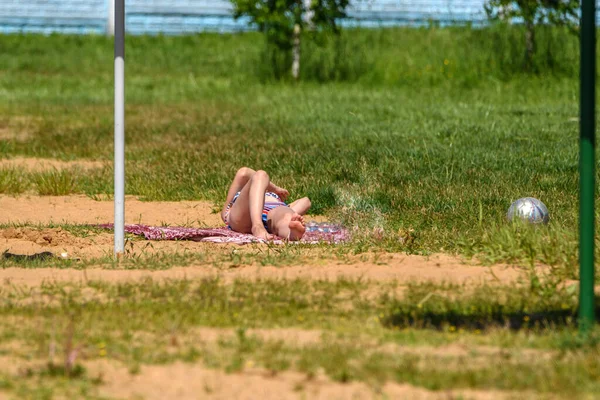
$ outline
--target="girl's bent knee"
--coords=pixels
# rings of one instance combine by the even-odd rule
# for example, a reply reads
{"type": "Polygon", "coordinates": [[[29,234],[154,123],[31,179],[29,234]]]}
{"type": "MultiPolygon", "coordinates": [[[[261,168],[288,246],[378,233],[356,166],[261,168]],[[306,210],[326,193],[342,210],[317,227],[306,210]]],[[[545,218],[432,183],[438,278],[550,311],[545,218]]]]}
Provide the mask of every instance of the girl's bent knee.
{"type": "Polygon", "coordinates": [[[264,179],[269,180],[269,176],[267,172],[263,170],[259,170],[254,174],[253,179],[264,179]]]}
{"type": "Polygon", "coordinates": [[[247,167],[242,167],[237,171],[237,175],[243,176],[247,176],[251,170],[247,167]]]}

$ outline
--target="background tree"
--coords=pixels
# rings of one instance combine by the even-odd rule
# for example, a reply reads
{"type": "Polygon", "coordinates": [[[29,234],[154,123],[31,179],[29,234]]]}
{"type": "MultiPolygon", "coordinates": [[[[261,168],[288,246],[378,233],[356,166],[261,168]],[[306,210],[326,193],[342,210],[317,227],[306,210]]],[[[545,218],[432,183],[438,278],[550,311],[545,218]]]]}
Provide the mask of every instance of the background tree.
{"type": "Polygon", "coordinates": [[[250,17],[250,24],[255,24],[266,36],[268,44],[274,45],[280,51],[292,55],[291,72],[294,79],[298,79],[300,70],[300,45],[302,32],[308,29],[315,33],[326,32],[332,32],[338,34],[340,30],[336,20],[346,17],[346,8],[349,2],[348,0],[231,0],[234,6],[234,15],[236,19],[243,16],[250,17]]]}
{"type": "Polygon", "coordinates": [[[532,69],[533,57],[536,50],[535,30],[537,25],[544,24],[556,26],[565,26],[573,31],[577,31],[579,20],[578,11],[580,7],[580,0],[488,0],[484,6],[486,12],[489,18],[493,20],[499,20],[507,22],[517,22],[522,19],[525,29],[525,45],[526,51],[525,55],[526,69],[528,70],[532,69]]]}

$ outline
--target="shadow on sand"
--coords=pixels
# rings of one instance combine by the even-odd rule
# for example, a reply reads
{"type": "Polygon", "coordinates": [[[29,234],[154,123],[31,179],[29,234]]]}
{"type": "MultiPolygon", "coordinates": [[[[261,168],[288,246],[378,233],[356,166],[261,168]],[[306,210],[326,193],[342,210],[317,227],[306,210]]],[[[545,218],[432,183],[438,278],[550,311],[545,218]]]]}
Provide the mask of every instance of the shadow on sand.
{"type": "MultiPolygon", "coordinates": [[[[495,328],[502,328],[516,331],[524,329],[553,329],[559,327],[575,327],[577,323],[577,310],[569,309],[552,309],[536,312],[502,312],[502,307],[496,307],[484,313],[462,313],[454,311],[440,312],[422,311],[424,312],[402,311],[392,313],[382,320],[383,326],[403,328],[407,327],[437,329],[445,329],[452,327],[470,330],[485,330],[495,328]]],[[[596,322],[600,321],[600,305],[596,302],[596,322]]]]}

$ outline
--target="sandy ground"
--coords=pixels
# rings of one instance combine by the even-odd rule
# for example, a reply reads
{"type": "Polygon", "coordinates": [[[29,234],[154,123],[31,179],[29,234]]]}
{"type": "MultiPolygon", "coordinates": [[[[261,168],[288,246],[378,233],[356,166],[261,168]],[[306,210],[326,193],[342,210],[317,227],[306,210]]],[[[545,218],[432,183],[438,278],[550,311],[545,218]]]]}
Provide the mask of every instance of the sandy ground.
{"type": "MultiPolygon", "coordinates": [[[[93,389],[104,398],[140,400],[162,400],[166,399],[189,400],[205,399],[210,400],[223,400],[227,399],[244,400],[337,400],[404,399],[409,400],[420,399],[424,400],[459,399],[486,400],[523,398],[524,393],[499,391],[459,390],[431,391],[410,385],[387,382],[383,385],[372,386],[361,382],[338,383],[331,380],[321,371],[312,377],[297,372],[287,371],[273,374],[269,371],[246,365],[241,372],[231,373],[206,368],[198,364],[179,362],[167,365],[143,365],[134,374],[123,364],[113,360],[100,359],[83,363],[90,378],[97,378],[101,383],[93,389]]],[[[17,376],[20,368],[43,369],[45,364],[36,361],[26,362],[6,356],[0,356],[0,361],[6,373],[17,376]]],[[[0,392],[0,399],[14,399],[18,398],[0,392]]]]}
{"type": "MultiPolygon", "coordinates": [[[[142,366],[137,373],[131,374],[126,366],[115,361],[99,360],[85,363],[90,377],[99,376],[104,383],[99,386],[100,394],[111,398],[132,399],[332,399],[445,399],[449,398],[492,399],[512,397],[516,394],[494,391],[468,391],[434,392],[408,385],[388,383],[378,389],[356,382],[344,384],[331,381],[321,373],[309,380],[305,375],[290,371],[275,375],[250,367],[233,374],[206,368],[199,364],[178,363],[167,365],[142,366]]],[[[150,278],[158,280],[180,278],[192,279],[218,276],[226,281],[241,278],[266,278],[285,279],[298,278],[335,280],[341,277],[386,282],[430,281],[475,284],[486,282],[514,283],[526,277],[524,270],[504,265],[485,267],[474,265],[454,256],[439,254],[428,257],[399,254],[349,256],[341,259],[319,257],[310,255],[295,265],[278,266],[193,264],[188,266],[155,271],[106,269],[99,266],[83,269],[29,268],[0,268],[0,285],[37,286],[47,282],[84,282],[91,280],[118,282],[150,278]]],[[[30,225],[0,229],[0,250],[20,254],[33,254],[46,250],[72,258],[91,259],[112,255],[113,238],[111,233],[92,233],[86,236],[76,235],[59,228],[43,227],[52,224],[94,224],[111,222],[113,218],[113,201],[97,201],[84,196],[42,197],[33,195],[18,197],[0,196],[0,225],[30,225]]],[[[179,226],[214,227],[223,225],[214,204],[200,201],[164,202],[142,202],[132,197],[126,197],[126,223],[179,226]]],[[[195,252],[204,254],[265,251],[265,245],[223,245],[208,243],[136,240],[129,243],[131,252],[138,255],[159,252],[195,252]]],[[[25,168],[32,171],[69,168],[101,168],[104,164],[96,162],[69,163],[53,160],[13,159],[0,161],[0,168],[25,168]]],[[[309,343],[320,340],[321,332],[279,329],[266,332],[256,330],[254,334],[274,338],[292,338],[297,343],[309,343]]],[[[219,330],[200,327],[198,334],[206,339],[220,337],[224,333],[219,330]]],[[[453,348],[446,351],[468,355],[470,350],[453,348]]],[[[3,356],[0,365],[20,365],[3,356]]],[[[0,130],[0,139],[8,133],[0,130]]],[[[9,398],[0,392],[0,399],[9,398]]]]}
{"type": "Polygon", "coordinates": [[[363,383],[354,382],[348,383],[333,382],[321,374],[309,380],[304,374],[287,371],[274,376],[266,371],[249,368],[240,373],[230,374],[205,368],[198,365],[178,363],[167,366],[142,366],[138,374],[131,376],[123,366],[105,361],[100,361],[88,366],[89,371],[101,375],[108,383],[99,388],[101,393],[113,397],[131,399],[140,397],[147,400],[178,399],[226,399],[249,400],[259,399],[263,400],[312,399],[316,400],[369,399],[449,399],[453,398],[476,399],[501,399],[507,397],[507,393],[496,391],[456,391],[434,392],[404,384],[386,383],[383,387],[375,389],[363,383]],[[167,386],[160,383],[166,381],[171,383],[167,386]]]}
{"type": "Polygon", "coordinates": [[[24,142],[28,140],[31,136],[33,122],[31,116],[11,116],[10,121],[0,121],[0,140],[7,140],[19,142],[24,142]]]}
{"type": "MultiPolygon", "coordinates": [[[[244,266],[226,265],[222,268],[199,264],[156,271],[132,270],[115,270],[92,268],[86,270],[45,268],[35,269],[7,268],[0,270],[0,280],[16,284],[37,285],[45,281],[100,280],[117,281],[142,279],[149,276],[155,279],[180,278],[198,278],[219,276],[226,280],[238,278],[314,278],[318,279],[357,278],[381,281],[396,280],[400,282],[429,280],[460,283],[515,282],[524,277],[524,269],[501,265],[486,267],[472,265],[457,257],[441,254],[428,257],[402,254],[348,256],[344,259],[308,257],[298,265],[284,266],[244,266]]],[[[13,197],[0,195],[0,224],[48,224],[53,223],[92,224],[110,222],[113,216],[113,201],[97,201],[84,196],[43,197],[37,196],[13,197]]],[[[92,234],[85,237],[76,236],[60,228],[40,228],[35,227],[11,227],[0,229],[0,250],[18,254],[31,254],[48,251],[58,255],[65,253],[67,257],[86,259],[112,256],[113,237],[111,233],[92,234]]],[[[126,223],[163,224],[208,227],[221,226],[220,218],[212,203],[197,201],[167,202],[142,202],[129,196],[126,201],[126,223]]],[[[187,252],[209,253],[252,252],[264,251],[264,245],[248,245],[244,246],[193,242],[189,241],[153,241],[136,240],[127,245],[133,254],[141,255],[156,252],[182,253],[187,252]]]]}
{"type": "Polygon", "coordinates": [[[472,266],[465,264],[459,259],[443,255],[437,255],[430,257],[393,255],[384,266],[367,261],[350,264],[334,261],[325,262],[305,260],[303,265],[279,266],[259,266],[253,265],[234,268],[217,268],[211,265],[194,265],[183,267],[174,267],[167,270],[120,270],[96,268],[78,269],[68,269],[48,268],[40,269],[8,268],[0,269],[0,284],[35,286],[51,282],[85,282],[89,280],[99,280],[112,282],[137,281],[148,278],[156,280],[177,279],[198,279],[218,276],[226,282],[241,278],[254,279],[294,279],[298,278],[332,280],[336,280],[340,278],[359,279],[382,282],[393,281],[400,283],[419,281],[449,282],[460,284],[503,283],[515,283],[526,278],[525,271],[520,268],[500,265],[491,267],[472,266]]]}
{"type": "MultiPolygon", "coordinates": [[[[110,201],[97,201],[83,195],[63,196],[39,196],[33,195],[17,197],[5,196],[0,196],[0,224],[48,224],[52,223],[87,224],[108,223],[114,220],[114,203],[110,201]]],[[[160,202],[142,202],[131,196],[127,196],[125,206],[125,222],[131,224],[142,224],[155,225],[168,224],[172,226],[184,226],[211,227],[223,225],[218,212],[214,212],[212,203],[200,201],[160,202]]]]}
{"type": "Polygon", "coordinates": [[[94,161],[78,161],[70,162],[52,159],[16,157],[9,159],[0,159],[0,168],[12,168],[31,171],[29,172],[40,172],[50,170],[77,169],[81,169],[85,170],[97,168],[102,168],[108,164],[106,162],[94,161]]]}

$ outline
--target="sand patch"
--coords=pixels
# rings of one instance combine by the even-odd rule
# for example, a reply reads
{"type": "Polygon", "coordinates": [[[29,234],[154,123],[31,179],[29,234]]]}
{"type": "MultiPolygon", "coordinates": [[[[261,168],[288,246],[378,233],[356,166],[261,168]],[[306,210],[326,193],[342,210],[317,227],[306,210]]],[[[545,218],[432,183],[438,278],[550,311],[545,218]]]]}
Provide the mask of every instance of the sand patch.
{"type": "Polygon", "coordinates": [[[8,282],[15,285],[38,286],[44,283],[86,282],[90,280],[95,280],[113,283],[141,281],[148,278],[159,281],[178,279],[188,279],[192,280],[218,277],[226,283],[230,283],[237,279],[310,279],[334,281],[341,279],[359,279],[377,282],[396,282],[400,284],[412,282],[446,282],[469,285],[498,283],[503,284],[517,283],[527,278],[525,271],[520,268],[505,266],[482,267],[465,265],[459,259],[444,255],[430,257],[394,255],[391,262],[386,265],[378,265],[368,261],[345,264],[334,261],[306,260],[302,265],[278,266],[266,266],[252,265],[233,268],[218,268],[211,265],[192,265],[184,267],[175,267],[165,270],[126,269],[122,270],[94,268],[80,269],[39,268],[33,269],[11,267],[0,269],[0,282],[8,282]]]}
{"type": "Polygon", "coordinates": [[[91,161],[87,160],[67,161],[52,159],[18,157],[0,160],[0,168],[8,168],[24,170],[31,172],[40,172],[56,170],[79,169],[85,170],[98,169],[111,165],[106,161],[91,161]]]}
{"type": "Polygon", "coordinates": [[[230,374],[216,370],[211,370],[197,364],[188,364],[179,362],[166,366],[142,366],[137,374],[133,375],[123,366],[111,361],[102,360],[85,364],[91,376],[102,376],[105,383],[99,389],[102,395],[126,399],[141,398],[146,400],[161,399],[236,399],[240,400],[249,399],[276,400],[293,399],[322,399],[326,400],[347,399],[446,399],[461,396],[466,399],[497,399],[506,397],[505,393],[497,391],[455,391],[433,392],[406,384],[387,383],[378,391],[361,382],[340,383],[332,381],[322,374],[310,379],[303,374],[290,371],[283,372],[273,376],[270,372],[257,369],[247,369],[240,373],[230,374]]]}
{"type": "MultiPolygon", "coordinates": [[[[406,384],[389,382],[380,387],[373,387],[361,382],[340,383],[331,380],[322,372],[311,378],[302,373],[287,371],[276,374],[257,368],[246,368],[239,373],[228,374],[223,371],[210,369],[198,364],[178,362],[167,365],[142,365],[134,375],[124,364],[113,360],[101,359],[83,362],[87,376],[91,379],[100,379],[102,383],[93,387],[91,394],[112,398],[127,399],[161,400],[165,399],[192,400],[200,399],[217,400],[233,399],[240,400],[282,400],[321,399],[325,400],[416,399],[430,400],[458,398],[476,400],[523,398],[524,393],[493,390],[448,390],[436,392],[406,384]]],[[[0,372],[25,384],[35,384],[35,378],[23,377],[22,369],[43,370],[46,364],[40,361],[27,361],[14,357],[0,356],[0,372]]],[[[0,399],[13,398],[12,393],[0,391],[0,399]]]]}
{"type": "MultiPolygon", "coordinates": [[[[305,279],[336,280],[340,278],[404,282],[423,281],[448,282],[460,284],[513,283],[527,277],[527,269],[507,265],[481,266],[469,264],[459,257],[443,254],[425,256],[390,253],[334,256],[325,253],[326,249],[304,249],[300,257],[287,261],[287,265],[277,266],[254,265],[261,255],[271,252],[265,244],[252,244],[241,246],[233,244],[218,244],[187,241],[147,241],[138,237],[126,244],[127,257],[148,257],[158,254],[196,254],[206,260],[205,264],[191,261],[191,265],[158,271],[110,271],[99,268],[87,268],[88,279],[127,281],[150,277],[157,280],[172,279],[195,279],[218,277],[228,282],[239,278],[252,279],[305,279]],[[248,259],[241,264],[231,254],[248,255],[248,259]]],[[[112,257],[114,239],[112,233],[91,231],[84,237],[77,236],[62,228],[41,228],[16,227],[0,229],[0,251],[29,255],[49,251],[58,256],[67,252],[67,258],[78,258],[86,260],[104,257],[112,257]]],[[[59,281],[68,281],[76,278],[81,271],[76,270],[44,268],[37,271],[35,275],[43,279],[55,278],[59,281]]],[[[27,283],[30,278],[23,277],[27,283]]]]}
{"type": "MultiPolygon", "coordinates": [[[[32,195],[19,197],[0,196],[0,224],[22,224],[26,223],[43,224],[57,223],[80,224],[91,224],[108,223],[114,221],[114,202],[110,200],[98,201],[82,195],[66,196],[36,196],[32,195]]],[[[213,227],[223,226],[219,213],[213,211],[213,204],[205,201],[155,202],[143,202],[132,196],[127,196],[125,203],[125,223],[132,224],[163,225],[178,226],[213,227]]]]}
{"type": "Polygon", "coordinates": [[[380,346],[375,346],[369,350],[380,352],[387,354],[394,354],[400,357],[409,355],[416,356],[423,359],[436,360],[436,363],[443,363],[445,369],[450,370],[475,370],[481,368],[490,368],[490,361],[496,363],[500,362],[504,365],[508,365],[518,363],[527,363],[550,362],[558,353],[553,351],[524,348],[505,348],[462,343],[455,343],[439,346],[405,346],[394,343],[388,343],[380,346]]]}
{"type": "Polygon", "coordinates": [[[38,229],[22,227],[10,228],[0,229],[0,252],[6,251],[14,254],[29,255],[40,253],[48,251],[52,253],[57,257],[62,256],[66,258],[98,258],[110,254],[110,248],[114,240],[112,235],[108,233],[97,234],[85,238],[76,236],[69,232],[60,228],[48,228],[38,229]]]}
{"type": "MultiPolygon", "coordinates": [[[[378,340],[366,335],[358,337],[338,337],[334,332],[312,329],[285,328],[271,329],[261,329],[251,328],[244,331],[246,337],[253,338],[266,342],[282,342],[293,348],[300,348],[349,342],[353,344],[360,343],[362,349],[367,353],[377,352],[396,355],[400,357],[410,355],[431,359],[444,359],[446,367],[457,366],[463,369],[489,366],[490,360],[500,360],[504,363],[517,362],[524,362],[533,363],[543,361],[551,362],[552,358],[558,356],[556,351],[534,349],[530,348],[508,348],[457,342],[438,346],[428,345],[403,345],[391,342],[381,344],[378,340]]],[[[204,344],[213,346],[222,341],[237,340],[237,330],[229,328],[195,327],[176,337],[182,343],[195,344],[199,341],[204,344]]],[[[156,341],[156,335],[147,335],[146,340],[152,343],[156,341]]]]}
{"type": "MultiPolygon", "coordinates": [[[[20,228],[14,228],[0,229],[0,237],[7,239],[19,239],[22,241],[28,241],[33,242],[42,246],[52,247],[73,246],[88,246],[93,243],[93,239],[88,239],[76,237],[71,233],[61,228],[53,228],[35,229],[19,227],[20,228]]],[[[105,235],[97,235],[101,237],[105,235]]]]}
{"type": "Polygon", "coordinates": [[[40,119],[35,117],[27,116],[11,116],[10,120],[0,122],[0,140],[14,141],[19,142],[24,142],[31,138],[33,129],[40,119]]]}
{"type": "MultiPolygon", "coordinates": [[[[91,379],[99,378],[102,383],[93,389],[92,393],[112,398],[128,399],[161,400],[166,399],[191,400],[201,399],[272,400],[321,399],[325,400],[376,399],[416,399],[431,400],[456,398],[478,400],[518,398],[525,393],[491,390],[448,390],[436,392],[406,384],[389,382],[376,388],[361,382],[338,383],[321,373],[311,378],[302,373],[287,371],[276,374],[257,368],[247,368],[238,373],[228,374],[222,371],[209,369],[201,365],[179,362],[167,365],[143,365],[135,375],[121,363],[111,360],[102,359],[83,362],[87,376],[91,379]]],[[[26,383],[29,378],[25,378],[19,373],[19,368],[44,369],[44,363],[2,356],[0,372],[26,383]]],[[[0,399],[13,397],[6,393],[0,392],[0,399]]]]}
{"type": "MultiPolygon", "coordinates": [[[[247,329],[245,333],[247,337],[256,337],[261,340],[266,341],[282,341],[295,346],[301,346],[312,345],[320,343],[322,339],[323,331],[292,328],[279,328],[277,329],[247,329]]],[[[232,329],[222,328],[199,327],[190,329],[185,335],[187,337],[192,337],[208,344],[212,344],[216,343],[220,340],[230,340],[236,338],[236,331],[232,329]]]]}
{"type": "MultiPolygon", "coordinates": [[[[0,228],[0,252],[7,251],[13,254],[30,255],[46,252],[52,252],[56,257],[61,256],[68,259],[89,260],[104,258],[112,258],[114,246],[114,237],[111,231],[103,231],[99,233],[91,228],[85,233],[85,237],[79,237],[61,228],[41,228],[15,227],[13,228],[0,228]]],[[[125,249],[126,259],[130,259],[155,255],[196,253],[200,254],[211,253],[211,260],[216,261],[239,245],[216,245],[209,243],[203,243],[191,241],[148,241],[135,236],[132,240],[127,239],[125,249]]],[[[254,247],[247,246],[234,250],[241,253],[250,251],[254,247]]],[[[101,267],[106,260],[96,262],[101,267]]]]}
{"type": "MultiPolygon", "coordinates": [[[[135,270],[110,270],[90,267],[85,271],[74,269],[31,269],[9,268],[0,270],[0,280],[8,279],[17,284],[37,286],[46,281],[68,282],[92,279],[113,282],[120,282],[150,278],[158,280],[173,279],[198,279],[218,276],[228,283],[236,279],[313,279],[336,280],[341,278],[399,282],[428,281],[476,284],[497,282],[504,284],[517,282],[527,277],[524,269],[503,265],[488,267],[469,265],[459,257],[442,254],[430,256],[406,255],[401,253],[389,254],[334,255],[328,248],[302,249],[300,254],[290,258],[285,266],[271,266],[251,265],[253,256],[259,257],[271,251],[281,251],[284,247],[273,250],[264,245],[257,244],[241,246],[183,241],[147,241],[137,238],[125,244],[130,256],[141,257],[160,253],[197,255],[196,262],[191,261],[189,266],[157,271],[135,270]],[[250,253],[250,261],[236,262],[237,254],[250,253]]],[[[20,197],[0,196],[0,224],[94,224],[112,222],[114,213],[113,201],[97,201],[84,196],[28,196],[20,197]]],[[[29,254],[50,251],[57,255],[66,252],[70,258],[92,259],[113,256],[113,235],[110,231],[76,235],[59,228],[6,227],[0,230],[0,252],[7,250],[19,254],[29,254]]],[[[201,201],[161,202],[142,202],[128,195],[125,206],[125,222],[153,225],[211,227],[223,226],[220,217],[213,203],[201,201]]],[[[144,268],[144,263],[138,263],[138,268],[144,268]]]]}
{"type": "Polygon", "coordinates": [[[14,141],[19,142],[23,142],[27,141],[30,137],[29,131],[12,128],[0,126],[0,140],[14,141]]]}

